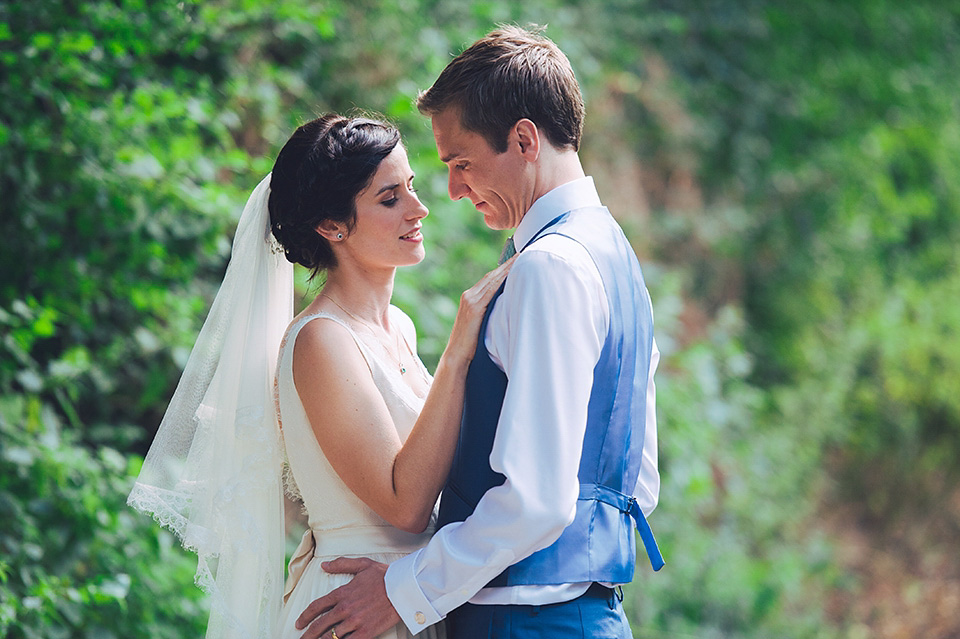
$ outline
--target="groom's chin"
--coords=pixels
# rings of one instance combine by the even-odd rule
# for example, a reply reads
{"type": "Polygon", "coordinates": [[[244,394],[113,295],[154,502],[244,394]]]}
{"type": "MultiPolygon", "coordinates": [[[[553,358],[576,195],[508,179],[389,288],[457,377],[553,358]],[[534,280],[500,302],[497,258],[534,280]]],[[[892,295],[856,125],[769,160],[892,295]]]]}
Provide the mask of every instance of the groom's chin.
{"type": "Polygon", "coordinates": [[[511,227],[507,226],[502,219],[481,210],[485,224],[490,230],[499,231],[506,230],[511,227]]]}

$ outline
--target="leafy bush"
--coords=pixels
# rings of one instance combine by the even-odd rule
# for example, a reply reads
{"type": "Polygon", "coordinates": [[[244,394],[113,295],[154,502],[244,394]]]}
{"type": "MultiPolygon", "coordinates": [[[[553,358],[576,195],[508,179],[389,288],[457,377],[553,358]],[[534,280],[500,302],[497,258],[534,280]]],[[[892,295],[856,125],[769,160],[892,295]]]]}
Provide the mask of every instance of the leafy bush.
{"type": "Polygon", "coordinates": [[[142,435],[128,426],[157,424],[159,408],[195,334],[195,322],[206,306],[209,283],[223,269],[229,245],[221,238],[237,194],[216,179],[220,170],[246,168],[246,156],[230,155],[230,118],[218,106],[217,82],[224,78],[224,56],[200,24],[191,19],[192,2],[89,2],[70,4],[40,0],[0,5],[0,57],[6,70],[0,88],[0,191],[4,192],[0,220],[0,321],[5,327],[0,352],[0,393],[19,389],[39,396],[87,440],[127,446],[142,435]]]}
{"type": "Polygon", "coordinates": [[[51,639],[88,637],[115,638],[138,636],[177,639],[201,635],[207,619],[200,589],[189,586],[196,566],[195,557],[180,548],[173,536],[125,506],[126,496],[139,465],[109,447],[93,453],[78,445],[76,435],[60,428],[56,416],[35,398],[6,396],[0,403],[0,633],[8,639],[51,639]]]}

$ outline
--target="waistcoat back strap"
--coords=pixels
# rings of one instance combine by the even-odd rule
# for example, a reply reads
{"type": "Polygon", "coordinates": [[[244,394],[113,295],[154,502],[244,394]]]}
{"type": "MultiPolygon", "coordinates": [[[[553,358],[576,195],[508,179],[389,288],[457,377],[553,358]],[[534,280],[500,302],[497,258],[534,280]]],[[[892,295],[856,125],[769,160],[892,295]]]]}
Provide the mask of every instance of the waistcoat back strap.
{"type": "Polygon", "coordinates": [[[578,500],[596,500],[619,509],[623,513],[630,514],[635,523],[654,571],[659,571],[665,564],[653,534],[652,530],[643,514],[635,497],[627,495],[609,487],[598,484],[581,484],[578,500]]]}

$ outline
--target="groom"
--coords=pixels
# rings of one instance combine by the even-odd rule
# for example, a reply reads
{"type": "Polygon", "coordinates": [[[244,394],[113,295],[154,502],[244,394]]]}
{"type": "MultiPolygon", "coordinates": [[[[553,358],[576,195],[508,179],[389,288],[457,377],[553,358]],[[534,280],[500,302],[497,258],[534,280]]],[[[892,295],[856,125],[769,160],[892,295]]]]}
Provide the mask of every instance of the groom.
{"type": "Polygon", "coordinates": [[[653,339],[651,304],[635,254],[581,167],[578,154],[584,110],[579,87],[566,56],[549,40],[535,32],[507,26],[490,33],[453,60],[417,102],[421,112],[431,117],[438,153],[448,168],[451,199],[469,198],[491,229],[516,229],[512,240],[520,253],[499,295],[490,303],[468,376],[460,444],[440,503],[439,530],[426,547],[388,566],[364,559],[340,559],[324,565],[329,572],[357,573],[351,583],[317,600],[300,616],[299,628],[316,619],[304,637],[370,639],[402,620],[413,635],[445,618],[450,639],[481,637],[632,637],[615,586],[633,580],[636,526],[655,570],[663,564],[645,517],[656,506],[659,490],[653,374],[660,356],[653,339]]]}

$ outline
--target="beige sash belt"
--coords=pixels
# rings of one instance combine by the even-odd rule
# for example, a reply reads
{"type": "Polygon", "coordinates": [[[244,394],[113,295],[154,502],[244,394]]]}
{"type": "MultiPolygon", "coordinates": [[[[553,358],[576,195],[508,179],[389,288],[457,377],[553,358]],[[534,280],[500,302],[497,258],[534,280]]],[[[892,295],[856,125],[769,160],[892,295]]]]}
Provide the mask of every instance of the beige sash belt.
{"type": "Polygon", "coordinates": [[[424,546],[430,538],[432,531],[418,534],[405,532],[391,526],[366,526],[324,530],[307,529],[292,556],[288,568],[288,575],[283,598],[285,603],[301,578],[307,566],[314,557],[331,559],[343,556],[360,557],[386,553],[403,555],[408,554],[424,546]]]}

